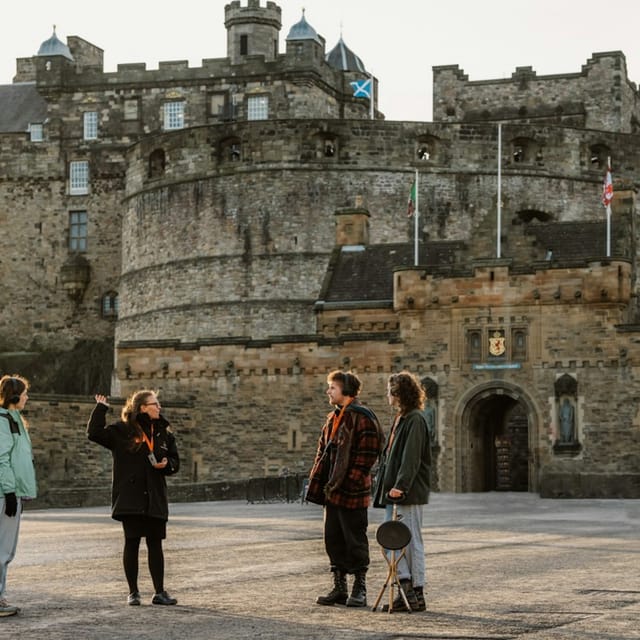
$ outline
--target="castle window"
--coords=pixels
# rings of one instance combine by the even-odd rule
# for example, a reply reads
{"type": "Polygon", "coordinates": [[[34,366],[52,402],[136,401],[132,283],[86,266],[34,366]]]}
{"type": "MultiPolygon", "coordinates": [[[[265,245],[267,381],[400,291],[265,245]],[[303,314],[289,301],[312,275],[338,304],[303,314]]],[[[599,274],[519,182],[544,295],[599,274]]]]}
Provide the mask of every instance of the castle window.
{"type": "Polygon", "coordinates": [[[531,163],[533,160],[535,155],[533,151],[534,145],[534,139],[520,137],[512,140],[512,157],[514,163],[531,163]]]}
{"type": "Polygon", "coordinates": [[[43,123],[30,123],[29,126],[30,142],[41,142],[44,140],[43,127],[43,123]]]}
{"type": "Polygon", "coordinates": [[[148,169],[148,178],[158,178],[164,175],[166,162],[165,157],[165,153],[163,149],[156,149],[149,154],[148,169]]]}
{"type": "Polygon", "coordinates": [[[415,145],[415,152],[414,159],[420,162],[432,162],[436,160],[436,158],[439,140],[435,137],[430,135],[425,135],[417,139],[415,145]]]}
{"type": "Polygon", "coordinates": [[[472,330],[467,333],[467,356],[469,361],[474,362],[482,361],[482,333],[478,330],[472,330]]]}
{"type": "Polygon", "coordinates": [[[253,96],[248,98],[247,103],[247,120],[264,120],[268,119],[269,111],[269,100],[268,96],[263,95],[261,96],[253,96]]]}
{"type": "Polygon", "coordinates": [[[521,361],[525,360],[527,355],[527,336],[525,330],[521,329],[514,329],[512,332],[512,360],[521,361]]]}
{"type": "Polygon", "coordinates": [[[69,212],[69,250],[73,252],[86,252],[87,248],[88,227],[87,222],[88,219],[86,210],[81,210],[79,211],[73,211],[69,212]]]}
{"type": "Polygon", "coordinates": [[[220,142],[220,160],[224,162],[237,162],[241,160],[242,156],[240,139],[233,137],[235,138],[228,138],[220,142]]]}
{"type": "Polygon", "coordinates": [[[138,120],[139,116],[139,98],[132,98],[130,99],[125,99],[124,104],[124,120],[138,120]]]}
{"type": "Polygon", "coordinates": [[[86,140],[94,140],[98,138],[98,113],[94,111],[89,112],[85,112],[83,115],[83,138],[86,140]]]}
{"type": "Polygon", "coordinates": [[[229,119],[228,96],[227,92],[210,93],[209,100],[209,112],[210,116],[220,119],[229,119]]]}
{"type": "Polygon", "coordinates": [[[606,170],[608,161],[609,161],[611,154],[611,150],[606,145],[600,144],[595,144],[590,147],[589,151],[590,155],[589,159],[591,169],[596,170],[606,170]]]}
{"type": "Polygon", "coordinates": [[[172,102],[167,102],[163,105],[164,113],[163,126],[164,130],[171,130],[182,129],[184,126],[184,101],[170,101],[172,102]]]}
{"type": "Polygon", "coordinates": [[[111,291],[103,295],[102,300],[101,310],[103,318],[116,318],[118,313],[118,293],[111,291]]]}
{"type": "Polygon", "coordinates": [[[244,34],[240,36],[240,55],[247,55],[248,53],[248,35],[244,34]]]}
{"type": "Polygon", "coordinates": [[[89,174],[89,165],[88,161],[72,161],[69,165],[69,191],[70,195],[84,195],[88,194],[89,174]]]}

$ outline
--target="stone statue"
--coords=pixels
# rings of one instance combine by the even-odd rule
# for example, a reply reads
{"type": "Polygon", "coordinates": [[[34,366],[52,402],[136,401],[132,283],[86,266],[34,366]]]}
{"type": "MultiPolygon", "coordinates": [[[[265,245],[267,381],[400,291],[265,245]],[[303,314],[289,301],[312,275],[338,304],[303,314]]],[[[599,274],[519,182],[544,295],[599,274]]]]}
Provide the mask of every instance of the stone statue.
{"type": "Polygon", "coordinates": [[[431,405],[427,403],[423,410],[423,414],[425,418],[430,436],[431,444],[434,444],[436,440],[435,410],[431,405]]]}
{"type": "Polygon", "coordinates": [[[575,442],[575,413],[573,403],[567,398],[565,398],[560,407],[559,415],[560,419],[560,442],[563,444],[567,444],[575,442]]]}

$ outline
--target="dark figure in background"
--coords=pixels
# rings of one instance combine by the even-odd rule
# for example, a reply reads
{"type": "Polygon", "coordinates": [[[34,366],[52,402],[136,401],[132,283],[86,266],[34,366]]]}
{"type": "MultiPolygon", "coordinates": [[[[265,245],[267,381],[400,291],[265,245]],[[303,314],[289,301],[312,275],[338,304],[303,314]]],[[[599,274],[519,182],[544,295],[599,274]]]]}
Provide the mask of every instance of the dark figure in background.
{"type": "Polygon", "coordinates": [[[330,373],[327,379],[329,403],[336,408],[328,416],[322,428],[314,463],[310,476],[306,499],[311,502],[324,505],[324,541],[333,574],[334,587],[327,595],[318,597],[317,603],[323,605],[345,604],[349,607],[366,607],[366,575],[369,565],[369,547],[367,533],[371,485],[371,470],[378,457],[384,437],[377,418],[371,410],[363,406],[357,397],[361,388],[361,381],[354,373],[337,370],[330,373]],[[354,574],[353,590],[348,594],[347,574],[354,574]]]}
{"type": "Polygon", "coordinates": [[[155,592],[151,603],[159,605],[172,605],[178,602],[164,590],[164,560],[162,540],[166,538],[166,525],[168,518],[168,504],[166,476],[176,473],[179,468],[179,458],[175,440],[168,423],[160,413],[160,404],[155,392],[150,390],[140,390],[129,397],[122,411],[120,422],[107,426],[106,419],[109,404],[105,395],[95,395],[97,404],[92,413],[88,424],[87,433],[89,439],[111,450],[113,459],[112,517],[122,522],[125,539],[123,557],[124,569],[129,588],[128,605],[140,605],[141,598],[138,586],[139,546],[142,537],[146,538],[148,553],[148,563],[155,592]]]}

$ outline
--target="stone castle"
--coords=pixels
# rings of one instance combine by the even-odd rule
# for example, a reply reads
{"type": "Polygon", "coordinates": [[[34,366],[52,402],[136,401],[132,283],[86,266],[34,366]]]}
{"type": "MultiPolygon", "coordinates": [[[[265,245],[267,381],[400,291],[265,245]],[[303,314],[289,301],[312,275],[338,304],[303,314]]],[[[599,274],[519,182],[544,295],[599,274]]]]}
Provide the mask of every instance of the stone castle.
{"type": "Polygon", "coordinates": [[[14,83],[0,87],[0,277],[4,292],[0,318],[0,371],[24,373],[33,383],[28,411],[44,493],[58,496],[90,487],[108,484],[109,458],[87,444],[83,431],[95,392],[111,392],[116,410],[129,392],[146,386],[157,389],[178,436],[184,469],[175,482],[186,487],[308,470],[326,411],[326,373],[335,368],[351,368],[364,380],[363,398],[387,425],[391,417],[384,395],[387,375],[404,368],[418,373],[426,387],[436,462],[433,482],[442,491],[528,490],[546,496],[640,497],[640,316],[637,303],[639,235],[635,206],[636,185],[640,177],[640,98],[621,51],[594,53],[579,72],[540,77],[529,67],[519,67],[508,79],[471,81],[457,65],[433,67],[433,122],[387,121],[377,107],[377,79],[371,97],[356,97],[351,83],[368,79],[365,63],[340,40],[331,51],[304,16],[288,30],[285,52],[280,51],[281,10],[274,2],[234,1],[226,6],[227,55],[193,68],[183,61],[161,62],[155,71],[140,63],[119,64],[116,72],[103,72],[103,50],[79,37],[69,36],[65,45],[54,32],[33,57],[18,59],[14,83]],[[614,191],[609,224],[601,200],[607,164],[612,166],[614,191]],[[407,198],[416,179],[417,213],[407,217],[407,198]]]}

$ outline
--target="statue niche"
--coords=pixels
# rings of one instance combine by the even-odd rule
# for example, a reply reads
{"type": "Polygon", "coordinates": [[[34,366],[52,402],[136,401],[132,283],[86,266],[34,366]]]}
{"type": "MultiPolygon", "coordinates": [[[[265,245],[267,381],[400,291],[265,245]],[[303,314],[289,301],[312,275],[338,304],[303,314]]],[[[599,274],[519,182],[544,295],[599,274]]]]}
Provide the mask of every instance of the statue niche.
{"type": "Polygon", "coordinates": [[[558,428],[555,441],[553,447],[554,453],[559,454],[575,455],[581,448],[578,437],[578,433],[577,414],[576,410],[578,394],[577,393],[577,380],[571,376],[565,374],[557,379],[555,385],[555,404],[558,428]]]}

